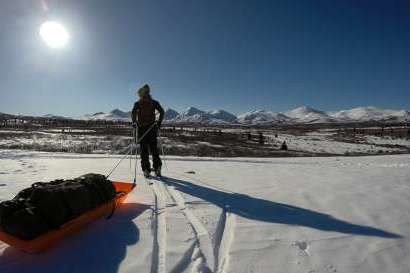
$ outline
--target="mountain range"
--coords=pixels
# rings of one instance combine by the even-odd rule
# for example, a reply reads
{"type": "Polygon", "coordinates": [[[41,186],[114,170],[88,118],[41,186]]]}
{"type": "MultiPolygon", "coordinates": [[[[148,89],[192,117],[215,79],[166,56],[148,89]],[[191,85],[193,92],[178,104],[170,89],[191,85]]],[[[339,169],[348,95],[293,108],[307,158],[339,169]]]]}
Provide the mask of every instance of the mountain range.
{"type": "MultiPolygon", "coordinates": [[[[172,109],[167,109],[165,113],[165,122],[182,123],[221,124],[240,124],[255,125],[285,123],[337,123],[356,122],[379,121],[401,122],[410,121],[410,111],[406,110],[399,110],[383,109],[370,106],[366,107],[359,107],[347,110],[333,111],[328,112],[315,109],[306,106],[302,106],[286,112],[275,112],[267,110],[256,110],[244,113],[237,116],[224,110],[220,110],[205,111],[194,107],[190,107],[180,113],[172,109]]],[[[131,113],[116,109],[108,113],[100,112],[93,114],[84,115],[79,119],[88,120],[113,120],[130,121],[131,113]]]]}

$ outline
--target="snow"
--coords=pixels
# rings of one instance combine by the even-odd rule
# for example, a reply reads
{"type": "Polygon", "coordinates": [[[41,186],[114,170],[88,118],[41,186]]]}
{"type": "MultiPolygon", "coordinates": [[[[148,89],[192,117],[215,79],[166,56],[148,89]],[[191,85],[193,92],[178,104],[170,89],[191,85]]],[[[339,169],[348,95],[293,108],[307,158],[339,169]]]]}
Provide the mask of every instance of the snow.
{"type": "MultiPolygon", "coordinates": [[[[334,129],[322,129],[309,132],[293,134],[288,131],[262,131],[266,141],[266,149],[278,149],[284,140],[288,143],[289,150],[316,154],[335,154],[339,155],[352,154],[358,155],[388,153],[408,153],[410,146],[410,139],[386,136],[382,136],[358,135],[353,138],[342,136],[334,129]],[[278,137],[274,137],[277,132],[278,137]]],[[[64,132],[60,129],[47,129],[39,131],[7,130],[0,130],[0,149],[21,149],[43,151],[57,151],[87,153],[110,153],[114,154],[123,153],[125,148],[133,141],[131,137],[123,136],[91,134],[95,130],[85,129],[64,128],[64,132]]],[[[186,141],[176,138],[162,137],[163,144],[166,149],[170,149],[173,155],[208,155],[212,153],[202,148],[209,147],[223,149],[229,149],[229,143],[212,143],[205,141],[186,141]]],[[[250,132],[256,136],[260,131],[254,130],[238,128],[231,128],[227,129],[221,129],[222,132],[228,132],[238,134],[244,134],[250,132]]],[[[190,131],[196,128],[187,128],[180,135],[189,137],[194,135],[190,131]]],[[[247,149],[247,146],[237,146],[238,148],[247,149]]]]}
{"type": "MultiPolygon", "coordinates": [[[[379,121],[398,122],[406,122],[410,120],[410,110],[403,110],[383,109],[371,106],[361,107],[357,107],[352,109],[336,111],[325,111],[317,110],[306,106],[302,106],[282,113],[265,110],[256,110],[236,115],[222,109],[205,111],[191,106],[181,113],[171,109],[167,109],[164,121],[178,123],[220,124],[235,124],[239,123],[247,125],[253,125],[285,123],[334,123],[357,122],[379,121]]],[[[121,121],[131,121],[131,113],[122,111],[123,110],[115,109],[110,112],[99,112],[92,114],[86,114],[78,118],[81,120],[98,120],[121,121]]],[[[71,119],[71,118],[49,114],[42,116],[45,117],[59,119],[71,119]]],[[[17,118],[14,116],[0,113],[5,118],[17,118]]]]}
{"type": "Polygon", "coordinates": [[[396,119],[400,121],[407,121],[410,117],[410,112],[405,110],[380,109],[372,106],[366,107],[359,107],[348,110],[342,110],[337,112],[329,113],[332,117],[342,121],[344,120],[349,121],[362,121],[379,120],[383,120],[396,119]]]}
{"type": "Polygon", "coordinates": [[[213,110],[208,112],[213,118],[227,122],[235,122],[237,119],[238,118],[234,115],[224,110],[220,109],[216,110],[213,110]]]}
{"type": "MultiPolygon", "coordinates": [[[[172,118],[167,120],[168,121],[178,123],[191,123],[214,124],[223,124],[234,123],[236,120],[236,116],[224,110],[217,110],[205,111],[194,107],[190,107],[186,109],[186,110],[172,118]]],[[[171,113],[174,114],[176,113],[171,113]]]]}
{"type": "Polygon", "coordinates": [[[85,152],[86,150],[91,153],[108,153],[106,152],[117,153],[122,152],[125,147],[131,142],[131,137],[118,136],[83,135],[76,135],[76,133],[84,133],[86,130],[74,129],[66,129],[66,132],[74,133],[73,135],[69,134],[63,134],[61,130],[55,130],[35,131],[17,131],[6,135],[12,134],[11,136],[0,139],[0,147],[3,149],[22,149],[31,150],[50,151],[85,152]]]}
{"type": "MultiPolygon", "coordinates": [[[[223,109],[205,111],[191,106],[181,113],[173,109],[168,108],[165,113],[165,122],[182,123],[217,124],[227,124],[264,125],[282,123],[337,123],[378,121],[399,122],[405,122],[410,121],[410,110],[403,109],[399,110],[378,108],[373,106],[356,107],[351,109],[335,111],[324,111],[311,108],[307,106],[303,106],[283,112],[275,112],[268,110],[255,110],[235,115],[223,109]]],[[[99,112],[92,114],[86,114],[78,118],[81,120],[98,120],[121,121],[131,121],[131,112],[123,111],[119,109],[115,109],[109,112],[99,112]]],[[[70,119],[72,118],[50,114],[42,116],[43,117],[58,119],[70,119]]],[[[17,118],[19,117],[1,113],[0,114],[3,118],[17,118]]]]}
{"type": "Polygon", "coordinates": [[[131,112],[125,112],[118,109],[115,109],[108,113],[102,112],[98,112],[94,114],[87,114],[79,118],[82,120],[101,120],[120,121],[131,121],[131,112]]]}
{"type": "Polygon", "coordinates": [[[48,114],[41,116],[45,118],[56,119],[71,119],[71,118],[63,116],[55,115],[51,114],[48,114]]]}
{"type": "Polygon", "coordinates": [[[167,120],[171,120],[177,117],[179,114],[178,112],[172,109],[167,109],[164,114],[164,119],[167,120]]]}
{"type": "Polygon", "coordinates": [[[366,136],[366,141],[373,144],[380,145],[381,145],[402,146],[410,148],[410,139],[397,138],[393,138],[389,136],[382,137],[370,136],[366,136]]]}
{"type": "Polygon", "coordinates": [[[220,148],[224,148],[224,146],[222,145],[212,144],[208,142],[202,141],[197,141],[197,142],[198,145],[202,145],[210,147],[220,148]]]}
{"type": "MultiPolygon", "coordinates": [[[[164,169],[165,183],[157,180],[150,186],[138,174],[138,186],[110,220],[101,219],[47,252],[36,255],[27,255],[0,243],[0,272],[4,273],[115,272],[204,272],[235,273],[256,272],[260,273],[283,272],[358,272],[363,273],[386,272],[392,273],[410,272],[410,155],[365,157],[276,158],[272,159],[167,157],[164,169]]],[[[89,172],[106,173],[119,160],[120,156],[90,155],[0,150],[0,200],[9,199],[20,190],[34,182],[73,177],[89,172]]],[[[113,173],[113,179],[131,180],[133,170],[127,160],[113,173]]]]}
{"type": "Polygon", "coordinates": [[[0,130],[0,134],[26,134],[26,132],[25,131],[15,130],[0,130]]]}
{"type": "Polygon", "coordinates": [[[190,107],[180,114],[173,110],[169,115],[168,121],[177,122],[208,123],[214,124],[227,123],[237,123],[251,125],[271,124],[280,123],[332,123],[355,122],[363,122],[375,120],[380,121],[394,121],[403,122],[410,119],[410,112],[406,110],[398,110],[382,109],[370,106],[366,107],[359,107],[348,110],[334,111],[327,112],[319,110],[306,106],[302,106],[292,110],[286,111],[283,113],[266,110],[256,110],[240,114],[236,116],[224,110],[204,111],[194,107],[190,107]]]}
{"type": "Polygon", "coordinates": [[[83,129],[73,129],[69,127],[65,128],[53,129],[47,129],[43,130],[43,132],[58,133],[62,133],[66,132],[73,133],[93,133],[97,132],[95,130],[83,129]]]}
{"type": "Polygon", "coordinates": [[[387,142],[382,140],[383,138],[372,136],[367,136],[368,143],[353,143],[345,141],[337,141],[331,138],[335,133],[329,132],[320,132],[313,132],[298,136],[287,134],[279,134],[278,138],[270,137],[278,146],[285,140],[290,150],[301,151],[315,153],[324,153],[337,155],[358,154],[376,154],[382,152],[406,152],[407,150],[403,148],[410,143],[406,140],[392,139],[387,142]],[[379,146],[381,145],[389,144],[394,147],[379,146]]]}
{"type": "Polygon", "coordinates": [[[238,119],[239,123],[248,124],[255,124],[253,125],[261,124],[265,124],[283,122],[287,121],[289,118],[286,116],[280,113],[276,113],[271,111],[265,110],[255,110],[253,111],[244,113],[238,116],[238,119]]]}
{"type": "Polygon", "coordinates": [[[327,123],[335,121],[326,113],[306,106],[302,106],[284,113],[286,114],[285,115],[290,118],[294,119],[294,121],[302,123],[327,123]]]}

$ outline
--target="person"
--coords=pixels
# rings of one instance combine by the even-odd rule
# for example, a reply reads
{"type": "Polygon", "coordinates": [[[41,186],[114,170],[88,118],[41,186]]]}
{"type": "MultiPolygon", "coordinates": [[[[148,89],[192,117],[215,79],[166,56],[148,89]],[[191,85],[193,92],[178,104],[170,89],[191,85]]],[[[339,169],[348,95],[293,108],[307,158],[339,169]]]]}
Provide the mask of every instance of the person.
{"type": "Polygon", "coordinates": [[[162,163],[159,154],[157,144],[158,130],[161,126],[164,116],[164,111],[159,102],[153,99],[150,94],[150,88],[148,84],[146,84],[138,90],[139,100],[135,102],[132,112],[132,117],[133,127],[137,129],[137,134],[140,141],[141,159],[141,167],[145,177],[150,177],[151,169],[149,158],[149,153],[150,151],[153,159],[153,170],[157,176],[161,176],[161,169],[162,163]],[[159,111],[159,117],[156,121],[156,111],[159,111]]]}

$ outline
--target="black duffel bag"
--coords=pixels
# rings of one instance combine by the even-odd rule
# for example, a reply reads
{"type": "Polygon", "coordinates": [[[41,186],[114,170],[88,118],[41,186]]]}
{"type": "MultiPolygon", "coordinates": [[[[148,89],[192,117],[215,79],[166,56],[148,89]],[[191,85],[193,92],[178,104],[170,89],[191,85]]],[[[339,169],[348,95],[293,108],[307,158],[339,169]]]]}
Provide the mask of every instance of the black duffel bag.
{"type": "Polygon", "coordinates": [[[34,183],[32,186],[32,192],[31,196],[26,201],[37,208],[40,215],[52,228],[57,228],[72,218],[69,208],[67,204],[67,200],[64,193],[66,187],[66,183],[62,182],[58,184],[46,183],[40,182],[42,183],[34,183]]]}
{"type": "MultiPolygon", "coordinates": [[[[40,235],[45,233],[51,229],[51,228],[44,220],[39,212],[37,208],[33,207],[29,204],[25,203],[24,206],[11,213],[6,217],[2,218],[1,225],[2,229],[8,233],[17,237],[24,240],[30,240],[40,235]]],[[[5,201],[7,202],[16,203],[20,201],[13,200],[11,201],[5,201]]],[[[3,203],[0,204],[0,208],[3,207],[3,203]]]]}
{"type": "Polygon", "coordinates": [[[115,197],[116,193],[111,181],[107,180],[104,175],[94,174],[87,174],[75,179],[80,183],[88,188],[89,192],[92,192],[91,201],[92,203],[98,205],[107,202],[111,200],[115,197]]]}
{"type": "Polygon", "coordinates": [[[7,201],[0,203],[0,226],[2,226],[6,220],[12,214],[17,211],[25,208],[26,207],[25,200],[15,198],[15,199],[7,201]]]}
{"type": "Polygon", "coordinates": [[[63,188],[63,197],[66,203],[69,213],[70,218],[78,216],[86,211],[95,207],[95,204],[92,203],[91,200],[95,194],[86,187],[77,181],[73,180],[66,183],[63,188]]]}
{"type": "Polygon", "coordinates": [[[30,187],[19,192],[13,200],[7,201],[0,203],[0,227],[7,232],[22,239],[29,240],[34,238],[52,229],[56,229],[65,223],[87,211],[113,199],[115,196],[115,189],[111,181],[107,180],[105,176],[97,174],[88,174],[72,180],[56,180],[46,183],[41,182],[35,183],[30,187]]]}

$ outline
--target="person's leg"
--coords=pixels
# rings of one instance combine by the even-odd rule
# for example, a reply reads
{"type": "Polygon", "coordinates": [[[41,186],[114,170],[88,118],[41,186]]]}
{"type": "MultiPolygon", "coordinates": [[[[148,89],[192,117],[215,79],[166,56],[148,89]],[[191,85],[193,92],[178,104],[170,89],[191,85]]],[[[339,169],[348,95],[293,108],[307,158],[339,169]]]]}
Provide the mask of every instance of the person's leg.
{"type": "MultiPolygon", "coordinates": [[[[145,138],[140,141],[141,159],[141,167],[143,172],[146,171],[150,172],[149,152],[149,140],[148,142],[145,138]]],[[[145,127],[142,127],[138,128],[138,139],[140,139],[142,135],[146,132],[146,128],[145,127]]]]}
{"type": "Polygon", "coordinates": [[[153,166],[154,170],[158,170],[162,165],[162,161],[161,161],[158,149],[158,147],[157,134],[156,129],[150,137],[150,141],[149,146],[153,159],[153,166]]]}
{"type": "Polygon", "coordinates": [[[145,142],[141,142],[140,144],[141,156],[141,167],[143,172],[147,171],[150,172],[151,170],[149,159],[149,143],[145,142]]]}

